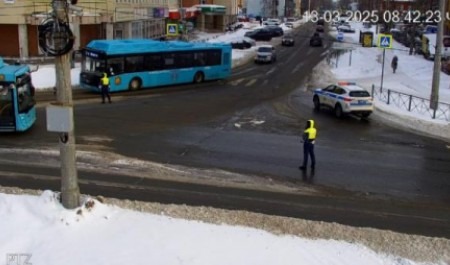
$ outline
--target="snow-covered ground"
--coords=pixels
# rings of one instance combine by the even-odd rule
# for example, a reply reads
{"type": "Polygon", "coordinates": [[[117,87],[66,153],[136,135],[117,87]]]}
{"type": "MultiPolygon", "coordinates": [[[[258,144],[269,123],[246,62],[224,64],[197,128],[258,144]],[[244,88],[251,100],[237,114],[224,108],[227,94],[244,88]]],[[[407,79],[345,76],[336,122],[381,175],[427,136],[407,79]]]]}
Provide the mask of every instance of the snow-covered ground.
{"type": "MultiPolygon", "coordinates": [[[[362,235],[345,237],[351,234],[350,228],[343,229],[334,224],[307,225],[296,230],[296,226],[286,219],[273,221],[274,230],[266,231],[270,224],[271,217],[259,217],[262,230],[243,226],[218,223],[213,224],[200,221],[177,218],[171,215],[169,210],[162,210],[156,213],[147,213],[128,210],[109,204],[104,204],[86,199],[80,209],[67,210],[62,207],[56,198],[57,194],[47,191],[40,195],[12,195],[0,192],[0,252],[7,265],[25,264],[25,258],[29,257],[28,264],[100,264],[189,264],[261,264],[308,264],[345,265],[349,264],[382,265],[450,264],[450,241],[445,239],[428,238],[398,234],[395,238],[381,237],[378,245],[384,247],[381,251],[374,246],[374,240],[370,240],[361,245],[362,235]],[[339,240],[330,239],[330,235],[316,238],[306,237],[300,235],[320,233],[324,231],[329,234],[337,230],[341,236],[339,240]],[[288,226],[288,231],[296,231],[289,233],[280,228],[288,226]],[[428,241],[427,248],[420,244],[428,241]]],[[[353,52],[352,67],[347,67],[344,62],[332,71],[335,79],[353,79],[365,85],[370,85],[377,80],[381,66],[378,61],[379,50],[375,49],[358,48],[353,52]],[[352,71],[351,77],[345,75],[352,71]]],[[[427,62],[417,56],[417,63],[407,63],[416,57],[400,55],[399,72],[395,75],[389,74],[389,68],[386,69],[385,87],[395,86],[411,93],[426,93],[428,79],[426,74],[427,62]]],[[[55,83],[54,66],[41,66],[37,72],[33,73],[33,81],[38,90],[53,87],[55,83]]],[[[202,37],[216,41],[227,41],[246,30],[234,32],[220,36],[206,35],[202,37]]],[[[449,81],[442,77],[441,99],[445,99],[449,96],[445,91],[449,81]]],[[[72,85],[78,85],[79,67],[72,70],[72,85]]],[[[249,51],[233,51],[233,61],[243,58],[249,51]]],[[[192,208],[192,215],[200,220],[204,209],[192,208]]],[[[391,108],[388,113],[403,117],[404,113],[391,108]]],[[[249,224],[257,223],[255,215],[246,218],[249,224]]],[[[379,230],[372,230],[372,234],[378,236],[388,232],[379,230]]],[[[224,212],[224,216],[235,216],[230,212],[224,212]]],[[[215,212],[211,216],[219,215],[215,212]]]]}
{"type": "MultiPolygon", "coordinates": [[[[47,265],[60,264],[73,265],[86,264],[156,264],[160,265],[193,264],[212,265],[247,264],[271,265],[275,264],[336,265],[361,264],[368,265],[399,265],[444,264],[447,255],[436,251],[440,257],[432,263],[421,263],[389,254],[375,251],[361,244],[335,240],[309,239],[296,236],[270,233],[266,231],[242,226],[232,226],[224,224],[214,224],[171,217],[169,213],[155,214],[133,211],[102,203],[91,198],[84,198],[83,206],[74,210],[65,210],[58,201],[58,194],[46,190],[40,195],[22,195],[0,194],[0,255],[4,255],[7,265],[26,264],[43,264],[47,265]]],[[[436,239],[435,244],[440,247],[448,241],[436,239]]]]}

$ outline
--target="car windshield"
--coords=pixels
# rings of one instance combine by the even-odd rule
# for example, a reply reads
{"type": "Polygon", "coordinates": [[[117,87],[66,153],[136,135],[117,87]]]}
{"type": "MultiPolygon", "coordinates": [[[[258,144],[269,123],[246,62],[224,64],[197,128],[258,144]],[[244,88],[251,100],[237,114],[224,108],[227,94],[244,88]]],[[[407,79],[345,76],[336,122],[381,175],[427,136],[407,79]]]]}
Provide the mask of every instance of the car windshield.
{"type": "Polygon", "coordinates": [[[370,95],[367,91],[363,90],[359,91],[352,91],[348,94],[352,97],[370,97],[370,95]]]}
{"type": "Polygon", "coordinates": [[[260,47],[258,50],[258,52],[271,52],[272,50],[272,48],[270,47],[260,47]]]}

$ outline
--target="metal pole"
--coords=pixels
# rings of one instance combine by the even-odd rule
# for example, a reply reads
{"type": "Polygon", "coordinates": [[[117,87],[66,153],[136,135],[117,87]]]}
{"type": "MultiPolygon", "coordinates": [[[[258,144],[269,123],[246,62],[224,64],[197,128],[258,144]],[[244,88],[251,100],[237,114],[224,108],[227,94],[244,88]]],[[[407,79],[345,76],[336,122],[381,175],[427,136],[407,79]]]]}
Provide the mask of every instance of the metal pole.
{"type": "Polygon", "coordinates": [[[381,82],[380,89],[380,93],[382,93],[383,85],[384,73],[385,57],[385,50],[387,49],[383,48],[382,66],[381,82]]]}
{"type": "Polygon", "coordinates": [[[352,50],[350,50],[349,62],[349,66],[351,66],[352,56],[352,50]]]}
{"type": "MultiPolygon", "coordinates": [[[[76,167],[76,159],[75,136],[73,129],[71,131],[61,134],[59,145],[60,149],[61,169],[62,178],[61,179],[61,200],[64,207],[68,209],[72,209],[78,207],[80,204],[79,196],[80,197],[76,167]]],[[[69,108],[73,119],[73,109],[71,83],[70,66],[71,52],[55,57],[55,66],[57,83],[58,85],[56,90],[57,100],[57,104],[64,107],[69,108]]],[[[68,5],[66,0],[54,0],[53,3],[56,16],[61,22],[67,20],[68,5]]]]}
{"type": "MultiPolygon", "coordinates": [[[[437,29],[436,44],[434,64],[431,95],[430,98],[430,108],[437,111],[439,99],[440,72],[441,66],[441,56],[443,33],[444,19],[443,18],[438,22],[437,29]]],[[[444,14],[445,10],[445,0],[439,0],[439,8],[440,14],[444,14]]]]}

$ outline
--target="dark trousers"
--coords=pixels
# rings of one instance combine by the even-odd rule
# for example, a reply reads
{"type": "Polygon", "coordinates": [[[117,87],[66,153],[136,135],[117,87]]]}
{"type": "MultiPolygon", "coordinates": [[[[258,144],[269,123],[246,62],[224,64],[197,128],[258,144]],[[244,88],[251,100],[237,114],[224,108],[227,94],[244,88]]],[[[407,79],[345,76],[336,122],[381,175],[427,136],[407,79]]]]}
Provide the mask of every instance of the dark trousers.
{"type": "Polygon", "coordinates": [[[303,156],[303,162],[302,166],[307,168],[308,160],[309,155],[311,158],[311,167],[314,168],[315,166],[315,159],[314,148],[314,144],[308,141],[304,143],[303,148],[304,153],[303,156]]]}
{"type": "Polygon", "coordinates": [[[397,68],[397,63],[393,63],[392,65],[393,71],[393,73],[395,73],[397,68]]]}
{"type": "Polygon", "coordinates": [[[101,92],[102,99],[102,103],[105,103],[105,98],[108,98],[109,103],[111,103],[111,98],[109,92],[109,86],[106,86],[102,85],[101,92]]]}

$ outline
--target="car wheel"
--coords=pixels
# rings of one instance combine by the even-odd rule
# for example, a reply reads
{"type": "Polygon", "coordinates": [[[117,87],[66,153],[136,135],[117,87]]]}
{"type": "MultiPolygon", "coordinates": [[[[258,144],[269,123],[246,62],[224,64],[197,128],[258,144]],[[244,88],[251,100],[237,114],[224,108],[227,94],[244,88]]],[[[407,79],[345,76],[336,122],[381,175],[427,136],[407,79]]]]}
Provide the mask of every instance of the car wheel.
{"type": "Polygon", "coordinates": [[[365,112],[367,113],[363,113],[361,116],[364,118],[368,118],[371,114],[370,112],[365,112]]]}
{"type": "Polygon", "coordinates": [[[320,110],[320,100],[318,96],[316,96],[313,98],[314,108],[317,112],[318,111],[320,110]]]}
{"type": "Polygon", "coordinates": [[[341,105],[340,104],[336,104],[334,111],[335,116],[338,118],[342,118],[343,114],[341,105]]]}

